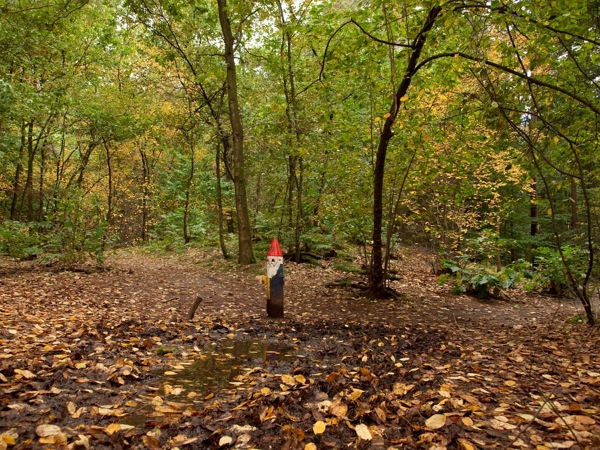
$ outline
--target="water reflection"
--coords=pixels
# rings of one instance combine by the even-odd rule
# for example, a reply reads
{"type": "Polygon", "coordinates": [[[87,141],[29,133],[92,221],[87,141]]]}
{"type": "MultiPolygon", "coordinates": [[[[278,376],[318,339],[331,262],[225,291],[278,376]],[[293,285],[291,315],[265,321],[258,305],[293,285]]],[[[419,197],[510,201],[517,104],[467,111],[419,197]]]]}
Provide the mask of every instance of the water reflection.
{"type": "Polygon", "coordinates": [[[215,391],[225,386],[229,387],[231,381],[244,373],[244,369],[252,368],[265,362],[286,361],[293,359],[294,348],[262,341],[245,341],[233,340],[222,346],[218,346],[204,353],[193,363],[176,374],[165,378],[169,384],[184,387],[187,392],[192,391],[202,395],[215,391]]]}

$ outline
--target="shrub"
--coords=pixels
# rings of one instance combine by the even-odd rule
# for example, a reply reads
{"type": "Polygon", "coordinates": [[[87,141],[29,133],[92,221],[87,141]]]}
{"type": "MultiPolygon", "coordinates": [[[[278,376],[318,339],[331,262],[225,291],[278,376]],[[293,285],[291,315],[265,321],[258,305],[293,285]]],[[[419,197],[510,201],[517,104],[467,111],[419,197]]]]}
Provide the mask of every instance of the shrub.
{"type": "Polygon", "coordinates": [[[558,250],[547,247],[541,247],[537,249],[535,259],[535,271],[530,281],[525,284],[525,290],[556,295],[564,295],[568,293],[571,283],[567,274],[567,267],[569,268],[574,277],[577,284],[581,283],[585,276],[585,272],[587,265],[588,251],[574,246],[563,246],[562,250],[564,262],[558,250]]]}
{"type": "Polygon", "coordinates": [[[474,295],[480,298],[498,297],[505,290],[514,287],[522,275],[521,270],[521,263],[504,267],[500,272],[496,271],[484,265],[472,264],[468,264],[468,256],[464,256],[458,261],[445,259],[441,260],[441,264],[446,273],[440,276],[439,281],[442,284],[452,280],[454,286],[452,292],[456,294],[466,293],[470,295],[474,295]]]}

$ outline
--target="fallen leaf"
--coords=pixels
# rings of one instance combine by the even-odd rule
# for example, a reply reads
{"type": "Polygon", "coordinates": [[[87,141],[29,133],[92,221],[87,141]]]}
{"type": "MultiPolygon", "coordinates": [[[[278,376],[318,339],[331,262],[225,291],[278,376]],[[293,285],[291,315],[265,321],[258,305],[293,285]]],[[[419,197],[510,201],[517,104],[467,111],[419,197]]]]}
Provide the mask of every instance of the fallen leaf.
{"type": "Polygon", "coordinates": [[[425,423],[425,425],[428,429],[433,430],[439,429],[445,426],[446,420],[446,416],[442,414],[435,414],[427,419],[425,423]]]}
{"type": "Polygon", "coordinates": [[[363,424],[359,424],[355,426],[355,431],[358,437],[363,440],[369,441],[373,438],[367,426],[363,424]]]}
{"type": "Polygon", "coordinates": [[[315,435],[324,433],[324,432],[326,428],[326,424],[322,421],[317,421],[313,426],[313,431],[315,435]]]}
{"type": "Polygon", "coordinates": [[[43,424],[38,426],[37,426],[35,431],[38,436],[42,438],[57,435],[62,432],[59,426],[48,424],[43,424]]]}
{"type": "Polygon", "coordinates": [[[289,386],[294,386],[296,383],[296,379],[290,375],[286,374],[282,375],[281,379],[283,383],[289,386]]]}
{"type": "Polygon", "coordinates": [[[219,440],[219,441],[218,445],[221,447],[229,445],[233,443],[233,438],[229,436],[222,436],[219,440]]]}
{"type": "Polygon", "coordinates": [[[477,450],[477,447],[466,439],[458,439],[458,450],[477,450]]]}
{"type": "Polygon", "coordinates": [[[364,392],[363,390],[359,389],[352,388],[352,393],[351,391],[348,395],[347,393],[347,397],[354,401],[356,401],[364,392]]]}

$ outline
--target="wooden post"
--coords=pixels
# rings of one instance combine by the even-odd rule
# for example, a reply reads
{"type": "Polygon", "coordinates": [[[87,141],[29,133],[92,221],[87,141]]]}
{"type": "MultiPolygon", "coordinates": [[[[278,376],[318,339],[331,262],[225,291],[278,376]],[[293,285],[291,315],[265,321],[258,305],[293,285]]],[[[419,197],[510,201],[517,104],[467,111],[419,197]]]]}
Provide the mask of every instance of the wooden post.
{"type": "Polygon", "coordinates": [[[284,318],[284,284],[283,255],[279,243],[277,239],[273,239],[270,249],[267,255],[267,275],[264,280],[267,290],[267,313],[269,317],[280,318],[284,318]]]}

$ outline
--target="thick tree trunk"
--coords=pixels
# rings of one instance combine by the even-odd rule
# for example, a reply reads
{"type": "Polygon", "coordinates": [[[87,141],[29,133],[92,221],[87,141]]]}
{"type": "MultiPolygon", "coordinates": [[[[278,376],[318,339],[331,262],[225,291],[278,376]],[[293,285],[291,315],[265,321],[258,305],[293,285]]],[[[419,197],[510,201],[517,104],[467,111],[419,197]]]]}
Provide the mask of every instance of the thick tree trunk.
{"type": "Polygon", "coordinates": [[[432,28],[441,10],[440,6],[435,6],[430,11],[426,21],[414,42],[413,46],[403,78],[397,90],[382,130],[376,154],[373,179],[373,212],[372,257],[369,276],[369,286],[371,295],[376,298],[383,298],[387,295],[383,262],[382,238],[383,216],[383,196],[385,164],[389,143],[394,134],[392,128],[398,115],[402,97],[406,94],[411,83],[419,59],[426,40],[426,35],[432,28]]]}
{"type": "Polygon", "coordinates": [[[242,264],[249,264],[255,262],[251,239],[251,230],[247,202],[243,141],[243,126],[238,102],[236,69],[234,53],[234,40],[228,15],[226,0],[218,0],[219,17],[225,46],[225,61],[227,65],[227,86],[229,109],[233,140],[233,173],[238,230],[238,245],[239,249],[238,262],[242,264]]]}

